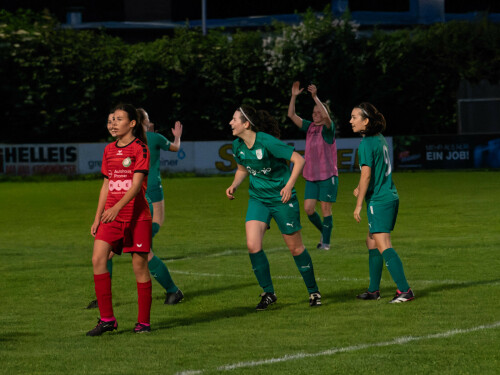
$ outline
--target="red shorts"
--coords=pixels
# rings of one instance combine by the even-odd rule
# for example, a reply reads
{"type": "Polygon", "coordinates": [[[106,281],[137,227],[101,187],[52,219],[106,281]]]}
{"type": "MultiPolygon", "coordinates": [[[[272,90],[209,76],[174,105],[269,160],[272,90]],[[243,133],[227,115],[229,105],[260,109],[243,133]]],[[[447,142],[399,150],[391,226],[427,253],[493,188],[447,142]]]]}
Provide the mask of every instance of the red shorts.
{"type": "Polygon", "coordinates": [[[117,254],[134,252],[149,253],[151,248],[152,240],[152,221],[148,220],[143,221],[127,222],[120,222],[114,221],[110,223],[100,223],[94,240],[101,240],[109,243],[112,247],[112,251],[117,254]]]}

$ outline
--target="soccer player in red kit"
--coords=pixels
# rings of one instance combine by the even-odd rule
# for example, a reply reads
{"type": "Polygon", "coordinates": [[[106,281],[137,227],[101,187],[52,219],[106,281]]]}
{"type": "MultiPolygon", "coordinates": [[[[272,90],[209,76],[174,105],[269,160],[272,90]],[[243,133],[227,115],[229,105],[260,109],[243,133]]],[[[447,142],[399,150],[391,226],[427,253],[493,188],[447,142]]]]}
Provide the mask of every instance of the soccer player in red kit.
{"type": "Polygon", "coordinates": [[[96,295],[101,316],[93,329],[87,332],[87,336],[98,336],[105,332],[117,329],[117,324],[112,305],[111,280],[106,264],[111,251],[119,254],[123,252],[132,254],[132,262],[137,284],[139,311],[134,333],[150,332],[150,313],[152,298],[152,288],[148,264],[148,254],[151,248],[152,228],[152,220],[148,204],[145,197],[149,167],[149,152],[145,133],[139,121],[137,110],[130,104],[120,104],[115,108],[112,128],[117,140],[105,147],[101,171],[105,178],[101,189],[95,218],[90,233],[95,237],[92,260],[96,295]]]}

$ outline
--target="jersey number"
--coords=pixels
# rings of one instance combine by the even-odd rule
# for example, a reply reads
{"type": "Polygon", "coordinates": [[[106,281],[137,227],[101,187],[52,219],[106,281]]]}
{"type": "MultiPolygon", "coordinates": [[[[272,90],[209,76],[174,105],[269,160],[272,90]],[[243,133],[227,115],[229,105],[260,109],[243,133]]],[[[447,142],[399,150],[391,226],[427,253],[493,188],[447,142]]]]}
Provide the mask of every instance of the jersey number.
{"type": "Polygon", "coordinates": [[[387,166],[387,170],[385,174],[386,177],[390,175],[392,170],[391,169],[391,164],[388,150],[387,146],[384,145],[383,148],[384,161],[387,166]]]}

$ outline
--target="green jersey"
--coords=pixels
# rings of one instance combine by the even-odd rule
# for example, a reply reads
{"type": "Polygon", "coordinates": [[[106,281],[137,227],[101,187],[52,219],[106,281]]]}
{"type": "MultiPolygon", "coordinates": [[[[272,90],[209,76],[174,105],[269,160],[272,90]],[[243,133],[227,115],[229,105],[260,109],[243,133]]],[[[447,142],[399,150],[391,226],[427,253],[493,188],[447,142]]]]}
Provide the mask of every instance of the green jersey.
{"type": "Polygon", "coordinates": [[[147,183],[148,190],[152,188],[156,188],[161,186],[160,165],[160,150],[168,151],[170,147],[171,143],[167,138],[160,134],[152,132],[146,132],[147,141],[150,154],[150,166],[148,178],[148,185],[147,183]]]}
{"type": "MultiPolygon", "coordinates": [[[[241,138],[237,138],[233,143],[233,154],[236,162],[246,168],[250,177],[249,193],[250,197],[266,202],[276,202],[281,201],[280,191],[284,188],[290,177],[291,173],[287,162],[291,157],[295,147],[286,144],[274,137],[266,133],[261,132],[257,132],[254,145],[249,149],[241,138]]],[[[296,196],[295,188],[292,191],[292,197],[296,196]]]]}
{"type": "Polygon", "coordinates": [[[399,199],[397,191],[392,179],[392,171],[387,143],[385,139],[381,134],[371,136],[367,136],[363,137],[358,150],[359,163],[360,168],[365,165],[371,168],[371,176],[369,186],[365,197],[366,203],[380,203],[393,201],[399,199]]]}

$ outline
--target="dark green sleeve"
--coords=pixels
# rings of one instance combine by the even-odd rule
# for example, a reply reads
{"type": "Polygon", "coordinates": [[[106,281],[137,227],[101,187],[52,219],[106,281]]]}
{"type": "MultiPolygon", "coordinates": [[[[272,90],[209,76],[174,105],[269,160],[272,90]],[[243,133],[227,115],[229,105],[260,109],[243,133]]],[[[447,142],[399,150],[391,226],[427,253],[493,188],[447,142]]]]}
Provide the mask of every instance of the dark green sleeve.
{"type": "Polygon", "coordinates": [[[302,131],[307,133],[309,127],[312,122],[307,120],[304,120],[303,118],[302,123],[302,128],[299,129],[302,130],[302,131]]]}
{"type": "Polygon", "coordinates": [[[358,150],[359,164],[361,168],[364,165],[369,166],[367,167],[373,168],[373,163],[374,165],[372,151],[370,145],[366,140],[367,139],[363,139],[360,144],[358,150]]]}
{"type": "Polygon", "coordinates": [[[239,143],[237,138],[235,141],[234,139],[232,146],[233,156],[237,164],[242,165],[242,163],[238,154],[238,147],[239,143]]]}
{"type": "Polygon", "coordinates": [[[335,125],[332,120],[331,125],[329,130],[326,126],[323,127],[322,132],[322,136],[326,143],[331,144],[333,144],[333,142],[335,138],[335,125]]]}
{"type": "Polygon", "coordinates": [[[293,146],[286,144],[280,140],[266,133],[262,133],[262,139],[266,148],[274,157],[287,160],[290,160],[292,155],[295,150],[293,146]]]}

